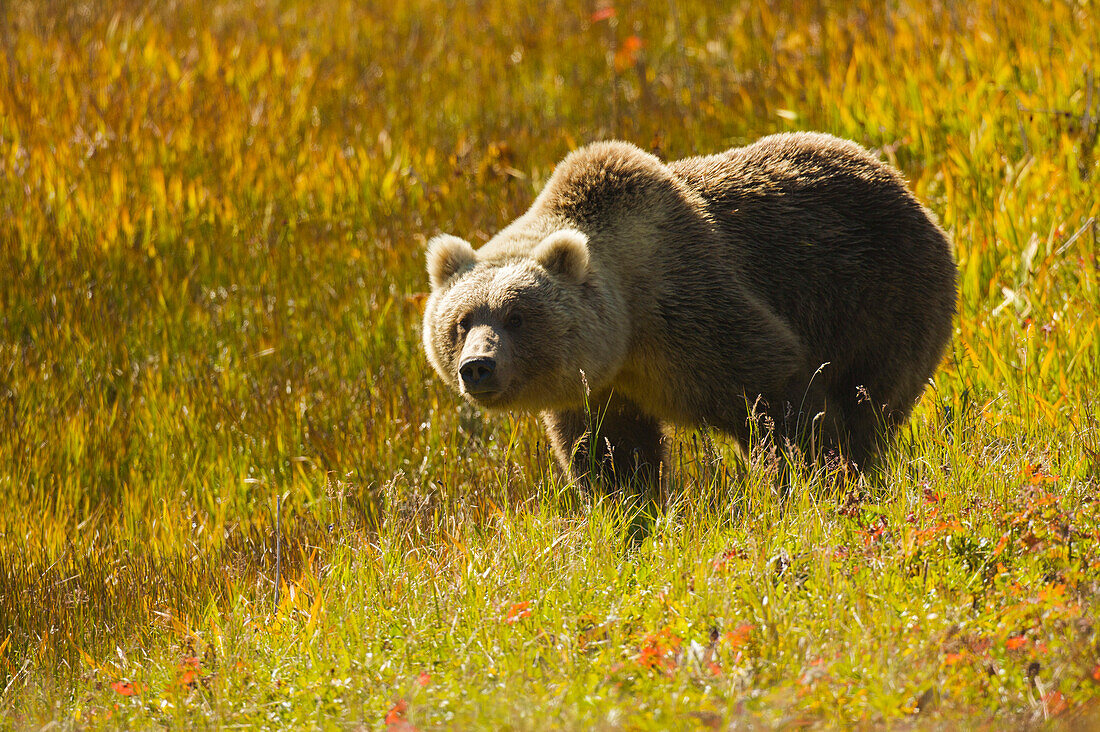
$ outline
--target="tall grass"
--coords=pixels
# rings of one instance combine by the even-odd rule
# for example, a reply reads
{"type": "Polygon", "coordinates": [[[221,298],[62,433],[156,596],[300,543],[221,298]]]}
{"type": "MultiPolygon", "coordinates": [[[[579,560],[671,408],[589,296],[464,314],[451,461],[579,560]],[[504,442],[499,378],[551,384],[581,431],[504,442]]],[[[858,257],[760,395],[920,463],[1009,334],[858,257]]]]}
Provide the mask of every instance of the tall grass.
{"type": "Polygon", "coordinates": [[[0,492],[0,714],[6,726],[245,725],[343,727],[681,728],[730,724],[835,725],[972,720],[996,725],[1095,719],[1100,682],[1099,407],[1100,266],[1097,132],[1100,115],[1100,33],[1092,2],[964,3],[765,2],[718,11],[703,3],[609,5],[269,0],[102,3],[0,2],[0,492]],[[564,153],[583,142],[616,135],[671,158],[720,150],[784,129],[820,129],[857,140],[900,168],[950,233],[961,271],[960,313],[951,352],[872,494],[841,494],[811,483],[779,497],[767,469],[734,455],[721,435],[679,435],[673,490],[656,507],[584,497],[555,474],[534,418],[482,414],[463,404],[434,377],[418,346],[424,237],[447,230],[481,241],[524,210],[564,153]],[[275,604],[275,501],[282,495],[282,590],[275,604]]]}

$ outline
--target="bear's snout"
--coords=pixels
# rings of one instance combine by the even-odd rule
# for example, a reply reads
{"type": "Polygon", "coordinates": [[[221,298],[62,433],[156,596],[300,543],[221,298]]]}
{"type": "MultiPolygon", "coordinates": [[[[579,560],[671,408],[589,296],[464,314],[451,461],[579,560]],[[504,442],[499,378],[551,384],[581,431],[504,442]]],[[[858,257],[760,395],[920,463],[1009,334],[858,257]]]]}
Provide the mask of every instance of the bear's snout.
{"type": "Polygon", "coordinates": [[[467,395],[482,401],[486,400],[494,401],[507,386],[502,380],[507,371],[508,362],[503,334],[490,323],[474,324],[466,334],[461,355],[458,362],[458,375],[461,381],[461,390],[467,395]]]}
{"type": "Polygon", "coordinates": [[[496,361],[492,357],[482,357],[468,358],[461,363],[459,371],[465,390],[471,394],[484,393],[495,389],[492,378],[496,368],[496,361]]]}

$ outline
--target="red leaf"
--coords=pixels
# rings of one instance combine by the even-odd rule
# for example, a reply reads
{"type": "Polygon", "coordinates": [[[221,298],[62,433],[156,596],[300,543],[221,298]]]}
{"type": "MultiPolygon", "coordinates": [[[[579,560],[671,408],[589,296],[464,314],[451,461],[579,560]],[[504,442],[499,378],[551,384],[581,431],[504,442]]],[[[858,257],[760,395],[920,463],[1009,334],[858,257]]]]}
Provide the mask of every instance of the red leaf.
{"type": "Polygon", "coordinates": [[[616,9],[611,5],[606,5],[597,9],[590,17],[591,22],[595,23],[615,17],[616,13],[616,9]]]}
{"type": "Polygon", "coordinates": [[[637,658],[637,663],[644,668],[651,670],[661,670],[669,672],[676,668],[676,652],[679,648],[681,642],[680,638],[671,633],[667,627],[660,631],[650,634],[643,639],[643,643],[637,658]]]}
{"type": "Polygon", "coordinates": [[[711,567],[716,571],[725,571],[730,563],[736,559],[741,559],[745,558],[745,554],[741,549],[735,548],[723,550],[722,554],[711,562],[711,567]]]}
{"type": "Polygon", "coordinates": [[[1009,638],[1005,643],[1007,650],[1017,650],[1026,645],[1027,641],[1023,635],[1009,638]]]}
{"type": "Polygon", "coordinates": [[[384,720],[386,725],[392,725],[404,723],[404,716],[408,708],[407,702],[403,699],[399,699],[389,710],[384,720]]]}
{"type": "Polygon", "coordinates": [[[111,684],[114,691],[123,696],[133,696],[140,693],[144,689],[138,684],[134,684],[127,682],[118,681],[111,684]]]}
{"type": "Polygon", "coordinates": [[[732,648],[737,648],[745,644],[751,632],[754,628],[753,624],[743,623],[733,630],[724,634],[724,638],[732,648]]]}
{"type": "Polygon", "coordinates": [[[530,601],[525,601],[512,604],[506,613],[505,622],[509,624],[513,624],[521,619],[531,616],[530,601]]]}
{"type": "Polygon", "coordinates": [[[614,64],[616,71],[620,72],[624,71],[634,65],[637,61],[638,52],[644,45],[644,41],[639,37],[635,35],[631,35],[625,39],[621,47],[615,52],[614,59],[614,64]]]}
{"type": "Polygon", "coordinates": [[[430,682],[431,676],[426,672],[420,672],[417,677],[417,683],[422,687],[427,686],[430,682]]]}
{"type": "Polygon", "coordinates": [[[1049,716],[1056,716],[1065,711],[1068,707],[1068,703],[1065,697],[1060,691],[1055,690],[1047,693],[1042,696],[1042,701],[1046,709],[1049,716]]]}

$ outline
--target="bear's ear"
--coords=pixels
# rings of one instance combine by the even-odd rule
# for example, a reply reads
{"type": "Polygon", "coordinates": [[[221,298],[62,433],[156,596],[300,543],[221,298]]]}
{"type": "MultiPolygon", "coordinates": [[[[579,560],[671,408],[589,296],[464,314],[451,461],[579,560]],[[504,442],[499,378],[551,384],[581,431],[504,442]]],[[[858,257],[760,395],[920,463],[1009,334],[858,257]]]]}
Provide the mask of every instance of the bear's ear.
{"type": "Polygon", "coordinates": [[[532,257],[551,273],[576,282],[583,282],[590,273],[590,259],[587,236],[581,232],[571,229],[563,229],[547,236],[532,252],[532,257]]]}
{"type": "Polygon", "coordinates": [[[427,255],[427,268],[433,289],[440,289],[453,277],[460,272],[473,266],[476,262],[476,253],[468,242],[458,237],[446,233],[435,237],[429,241],[427,255]]]}

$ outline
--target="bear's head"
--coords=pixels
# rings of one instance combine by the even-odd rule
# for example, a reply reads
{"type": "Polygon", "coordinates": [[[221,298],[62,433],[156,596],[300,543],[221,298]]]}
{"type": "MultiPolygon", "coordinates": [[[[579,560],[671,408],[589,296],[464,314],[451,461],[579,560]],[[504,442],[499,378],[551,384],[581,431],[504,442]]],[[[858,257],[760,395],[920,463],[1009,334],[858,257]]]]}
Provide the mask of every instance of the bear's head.
{"type": "Polygon", "coordinates": [[[488,246],[478,253],[465,240],[449,235],[437,236],[428,243],[427,266],[432,288],[424,316],[423,341],[429,360],[445,382],[478,406],[496,409],[516,408],[533,410],[577,406],[584,400],[584,382],[609,378],[625,352],[626,328],[590,255],[587,235],[573,229],[560,229],[527,246],[488,246]]]}

